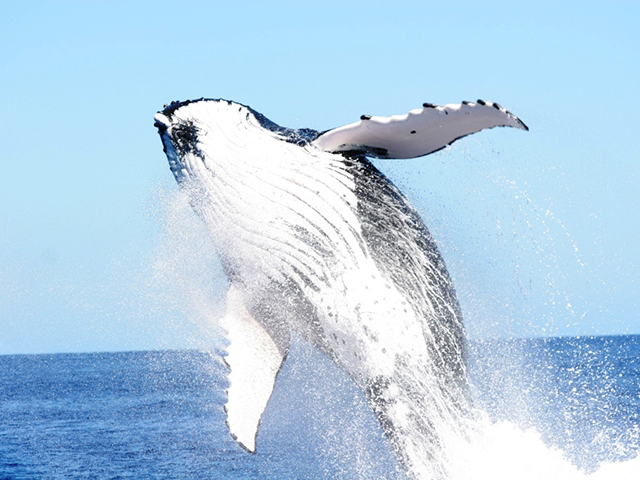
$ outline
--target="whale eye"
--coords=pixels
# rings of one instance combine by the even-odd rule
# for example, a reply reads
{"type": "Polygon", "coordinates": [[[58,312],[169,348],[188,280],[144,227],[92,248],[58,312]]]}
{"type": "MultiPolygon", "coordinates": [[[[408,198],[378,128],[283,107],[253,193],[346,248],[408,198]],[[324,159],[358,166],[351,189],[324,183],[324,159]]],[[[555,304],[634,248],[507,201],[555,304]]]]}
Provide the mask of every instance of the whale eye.
{"type": "Polygon", "coordinates": [[[411,134],[415,134],[416,132],[417,131],[413,130],[409,133],[411,134]]]}

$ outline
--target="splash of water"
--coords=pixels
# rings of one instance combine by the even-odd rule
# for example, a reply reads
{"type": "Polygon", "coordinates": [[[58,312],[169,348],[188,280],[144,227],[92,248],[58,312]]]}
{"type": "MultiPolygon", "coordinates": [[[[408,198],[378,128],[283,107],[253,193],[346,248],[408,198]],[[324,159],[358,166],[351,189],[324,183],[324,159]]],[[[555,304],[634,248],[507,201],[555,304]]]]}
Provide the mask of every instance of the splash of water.
{"type": "Polygon", "coordinates": [[[640,457],[630,460],[618,462],[605,462],[594,473],[586,473],[573,464],[559,448],[547,445],[542,439],[540,434],[535,428],[523,429],[510,421],[491,422],[483,412],[479,412],[480,417],[470,429],[469,442],[460,445],[452,465],[452,479],[504,480],[516,478],[526,480],[630,480],[637,477],[640,466],[640,457]]]}
{"type": "MultiPolygon", "coordinates": [[[[626,460],[616,461],[604,460],[588,471],[578,467],[562,449],[545,439],[535,419],[523,422],[519,419],[500,419],[479,407],[467,422],[462,435],[452,429],[451,435],[445,438],[447,474],[452,480],[485,479],[545,479],[594,480],[635,479],[640,468],[640,457],[628,459],[629,455],[621,455],[626,460]]],[[[177,292],[173,301],[195,322],[207,329],[216,329],[215,323],[210,321],[221,313],[218,305],[220,298],[211,293],[224,287],[221,283],[211,283],[212,256],[207,246],[206,233],[192,213],[183,194],[167,194],[166,205],[173,205],[168,210],[164,241],[160,248],[156,265],[156,281],[170,283],[173,291],[177,292]]],[[[371,455],[355,446],[348,449],[338,444],[327,454],[334,457],[343,455],[342,462],[358,464],[363,478],[375,478],[376,474],[363,466],[371,455]]],[[[494,364],[490,375],[497,377],[514,376],[520,366],[518,358],[514,357],[507,362],[494,364]]],[[[381,434],[379,430],[362,431],[360,425],[348,417],[340,420],[341,428],[354,432],[351,439],[358,442],[358,437],[381,434]]],[[[518,406],[517,388],[506,389],[512,404],[518,406]]],[[[628,445],[610,440],[611,451],[628,449],[628,445]]],[[[519,404],[521,411],[526,411],[527,398],[519,404]]],[[[429,478],[420,471],[414,471],[417,478],[429,478]]],[[[366,405],[361,397],[360,404],[366,405]]]]}

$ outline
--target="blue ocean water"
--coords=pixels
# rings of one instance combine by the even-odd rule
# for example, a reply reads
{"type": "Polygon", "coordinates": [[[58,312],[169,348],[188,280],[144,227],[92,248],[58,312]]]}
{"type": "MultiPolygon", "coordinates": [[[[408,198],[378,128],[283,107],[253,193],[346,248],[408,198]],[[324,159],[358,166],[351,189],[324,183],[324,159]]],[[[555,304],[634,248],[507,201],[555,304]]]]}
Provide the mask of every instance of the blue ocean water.
{"type": "MultiPolygon", "coordinates": [[[[123,478],[279,478],[403,478],[378,425],[361,394],[341,371],[303,342],[296,342],[282,373],[261,424],[257,455],[246,454],[231,438],[224,423],[226,372],[218,352],[178,351],[0,356],[0,479],[123,478]]],[[[588,473],[603,463],[630,459],[638,455],[640,420],[640,336],[618,336],[479,342],[471,345],[471,372],[475,402],[494,421],[509,421],[523,428],[534,427],[547,445],[561,448],[569,461],[588,473]]]]}

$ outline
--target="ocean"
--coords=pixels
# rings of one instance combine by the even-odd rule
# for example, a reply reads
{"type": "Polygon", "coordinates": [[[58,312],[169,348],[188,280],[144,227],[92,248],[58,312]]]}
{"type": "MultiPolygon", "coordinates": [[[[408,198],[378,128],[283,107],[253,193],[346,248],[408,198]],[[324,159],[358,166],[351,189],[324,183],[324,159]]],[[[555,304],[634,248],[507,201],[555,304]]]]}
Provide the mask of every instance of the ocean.
{"type": "MultiPolygon", "coordinates": [[[[404,478],[376,420],[361,393],[343,372],[305,343],[297,339],[281,373],[261,424],[256,454],[245,453],[228,434],[224,415],[226,368],[221,361],[221,352],[170,351],[0,356],[0,479],[235,479],[370,478],[399,479],[404,478]]],[[[596,478],[601,479],[640,478],[640,336],[496,340],[471,343],[470,351],[471,394],[478,412],[464,457],[452,478],[596,478]]]]}

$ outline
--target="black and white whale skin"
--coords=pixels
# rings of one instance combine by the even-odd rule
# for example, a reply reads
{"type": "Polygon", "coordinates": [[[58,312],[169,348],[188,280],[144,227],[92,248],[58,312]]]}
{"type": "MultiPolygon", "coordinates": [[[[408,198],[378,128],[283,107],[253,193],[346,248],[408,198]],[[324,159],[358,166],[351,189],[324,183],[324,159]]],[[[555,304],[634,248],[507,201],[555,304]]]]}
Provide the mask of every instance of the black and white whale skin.
{"type": "Polygon", "coordinates": [[[418,214],[400,191],[365,158],[409,158],[430,154],[473,132],[502,125],[528,129],[519,119],[495,103],[482,102],[440,106],[428,104],[407,114],[389,117],[363,116],[358,122],[321,133],[310,129],[282,128],[249,107],[226,100],[202,99],[169,104],[154,117],[171,169],[180,186],[189,194],[190,202],[207,227],[230,284],[223,324],[230,342],[225,360],[230,370],[226,409],[228,426],[233,437],[249,452],[255,452],[259,421],[271,395],[276,377],[287,355],[292,330],[322,351],[350,376],[366,396],[403,469],[413,478],[447,478],[447,445],[462,433],[462,420],[468,412],[465,333],[455,291],[437,246],[418,214]]]}

